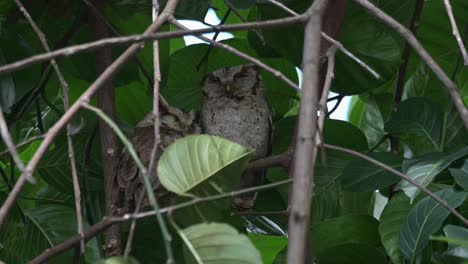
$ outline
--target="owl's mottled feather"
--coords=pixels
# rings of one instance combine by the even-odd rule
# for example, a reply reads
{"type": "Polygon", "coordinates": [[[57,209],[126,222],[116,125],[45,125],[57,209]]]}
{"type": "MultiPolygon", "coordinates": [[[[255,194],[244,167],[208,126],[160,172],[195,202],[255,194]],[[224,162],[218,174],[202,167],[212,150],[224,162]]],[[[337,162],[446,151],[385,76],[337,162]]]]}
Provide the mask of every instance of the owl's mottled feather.
{"type": "MultiPolygon", "coordinates": [[[[203,94],[202,125],[205,133],[223,137],[255,150],[253,155],[253,159],[259,159],[267,156],[269,150],[271,133],[271,117],[270,110],[265,97],[264,90],[258,67],[248,65],[220,69],[206,76],[203,81],[203,94]]],[[[240,188],[252,187],[261,183],[264,172],[245,172],[241,181],[240,188]]],[[[233,205],[240,209],[248,209],[252,207],[254,202],[254,197],[251,193],[234,198],[233,205]]]]}
{"type": "MultiPolygon", "coordinates": [[[[160,142],[156,157],[157,163],[165,148],[178,139],[191,134],[198,134],[201,130],[195,121],[195,117],[193,113],[186,113],[173,107],[165,106],[166,110],[160,113],[160,142]]],[[[121,156],[117,176],[118,184],[125,196],[126,206],[131,210],[136,206],[135,203],[138,199],[140,193],[145,191],[142,177],[139,172],[138,167],[126,149],[125,148],[121,156]]],[[[152,149],[154,142],[154,121],[152,113],[148,113],[145,118],[136,126],[132,140],[133,146],[144,166],[148,166],[150,162],[152,149]]],[[[162,205],[168,205],[174,197],[160,184],[155,170],[154,177],[150,179],[155,196],[162,205]]],[[[148,205],[145,199],[143,206],[148,205]]]]}

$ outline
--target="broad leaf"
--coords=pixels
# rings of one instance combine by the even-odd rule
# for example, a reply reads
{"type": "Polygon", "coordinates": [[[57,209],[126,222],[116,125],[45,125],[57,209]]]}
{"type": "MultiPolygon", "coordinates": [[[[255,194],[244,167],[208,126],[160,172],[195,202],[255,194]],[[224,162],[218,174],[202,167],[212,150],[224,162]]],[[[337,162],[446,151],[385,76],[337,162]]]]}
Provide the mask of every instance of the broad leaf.
{"type": "Polygon", "coordinates": [[[404,193],[400,192],[390,199],[390,200],[384,209],[380,217],[379,230],[382,242],[387,253],[391,259],[395,264],[400,264],[404,263],[402,257],[400,253],[399,243],[400,231],[402,224],[404,223],[411,208],[410,200],[408,198],[404,193]]]}
{"type": "MultiPolygon", "coordinates": [[[[398,181],[399,177],[398,177],[384,169],[362,159],[352,159],[343,171],[342,180],[343,188],[350,191],[359,192],[374,191],[390,185],[398,181]]],[[[386,152],[382,152],[380,153],[371,153],[369,156],[397,170],[401,170],[402,157],[386,152]]]]}
{"type": "Polygon", "coordinates": [[[215,192],[219,193],[229,191],[238,181],[252,151],[246,148],[241,145],[220,137],[207,135],[195,135],[185,137],[176,141],[167,148],[162,155],[158,163],[157,173],[162,185],[167,189],[180,195],[192,195],[205,196],[202,194],[207,194],[215,192]]]}
{"type": "Polygon", "coordinates": [[[372,246],[376,246],[380,245],[380,240],[378,232],[378,223],[376,219],[370,216],[358,215],[353,215],[349,216],[345,216],[328,220],[311,227],[312,240],[312,244],[314,247],[314,254],[319,256],[328,249],[341,245],[352,243],[365,244],[372,246]]]}
{"type": "Polygon", "coordinates": [[[431,240],[446,242],[448,243],[448,248],[446,254],[466,259],[468,259],[468,229],[458,226],[450,225],[444,226],[445,237],[431,237],[431,240]]]}
{"type": "Polygon", "coordinates": [[[272,236],[255,234],[249,233],[248,236],[252,242],[259,251],[262,256],[263,263],[272,263],[275,259],[279,252],[287,245],[288,241],[287,237],[281,236],[272,236]]]}
{"type": "Polygon", "coordinates": [[[239,234],[237,230],[226,224],[216,223],[205,223],[191,226],[181,231],[181,234],[185,243],[184,252],[186,263],[233,263],[262,263],[261,256],[250,240],[244,234],[239,234]]]}
{"type": "MultiPolygon", "coordinates": [[[[468,154],[468,146],[450,154],[440,153],[435,153],[426,155],[419,158],[414,159],[405,161],[403,165],[403,169],[407,176],[411,178],[423,186],[427,186],[437,175],[445,169],[452,163],[464,156],[468,154]]],[[[404,180],[401,180],[394,189],[399,190],[403,190],[408,196],[412,201],[419,192],[419,189],[408,182],[404,180]]]]}
{"type": "Polygon", "coordinates": [[[468,190],[468,159],[465,159],[465,160],[462,167],[458,169],[459,168],[449,168],[450,172],[454,178],[458,185],[460,185],[463,189],[468,190]]]}
{"type": "MultiPolygon", "coordinates": [[[[428,196],[420,201],[410,212],[400,232],[400,248],[402,255],[412,263],[413,263],[423,250],[429,241],[429,237],[438,230],[449,213],[448,209],[443,206],[432,198],[428,196]]],[[[434,193],[447,203],[449,207],[456,208],[465,200],[467,193],[460,192],[456,192],[451,189],[446,189],[434,193]]]]}
{"type": "Polygon", "coordinates": [[[387,258],[383,252],[377,247],[373,247],[366,244],[352,243],[340,245],[329,249],[317,256],[318,262],[316,263],[331,264],[356,264],[354,263],[365,264],[386,263],[388,262],[387,258]]]}
{"type": "Polygon", "coordinates": [[[438,104],[426,98],[419,97],[417,98],[411,98],[406,100],[401,103],[396,112],[392,113],[389,119],[385,124],[385,129],[388,133],[404,137],[408,137],[411,135],[416,135],[425,138],[430,141],[434,148],[434,150],[440,150],[442,122],[442,109],[438,104]]]}

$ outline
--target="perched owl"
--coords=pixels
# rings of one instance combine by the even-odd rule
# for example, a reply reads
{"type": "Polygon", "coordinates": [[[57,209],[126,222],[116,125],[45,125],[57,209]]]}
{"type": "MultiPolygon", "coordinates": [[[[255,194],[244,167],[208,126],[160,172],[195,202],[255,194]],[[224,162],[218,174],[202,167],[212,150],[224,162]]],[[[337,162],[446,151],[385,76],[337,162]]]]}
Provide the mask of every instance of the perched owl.
{"type": "MultiPolygon", "coordinates": [[[[255,150],[253,156],[253,160],[266,157],[270,149],[271,129],[271,117],[270,110],[265,97],[263,85],[258,67],[249,65],[218,69],[204,78],[202,85],[203,95],[202,124],[204,133],[223,137],[255,150]]],[[[265,172],[245,172],[241,179],[240,188],[245,188],[260,185],[265,172]]],[[[255,198],[255,194],[247,194],[239,196],[233,198],[233,206],[241,210],[250,209],[253,205],[255,198]]]]}
{"type": "MultiPolygon", "coordinates": [[[[193,112],[186,113],[176,108],[171,107],[162,99],[160,112],[160,137],[161,141],[158,148],[156,159],[157,162],[166,147],[178,139],[187,135],[200,133],[201,129],[195,121],[195,116],[193,112]]],[[[142,178],[134,161],[125,148],[120,159],[117,178],[120,189],[125,194],[126,206],[130,211],[134,209],[140,193],[145,191],[142,178]]],[[[132,139],[132,143],[136,151],[144,166],[148,167],[151,157],[151,153],[154,142],[154,121],[152,113],[148,113],[145,117],[135,128],[134,135],[132,139]]],[[[173,201],[174,196],[165,189],[160,183],[157,177],[156,171],[157,167],[156,162],[154,177],[150,180],[156,197],[162,206],[167,206],[173,201]]],[[[148,206],[147,198],[143,203],[143,207],[148,206]]]]}

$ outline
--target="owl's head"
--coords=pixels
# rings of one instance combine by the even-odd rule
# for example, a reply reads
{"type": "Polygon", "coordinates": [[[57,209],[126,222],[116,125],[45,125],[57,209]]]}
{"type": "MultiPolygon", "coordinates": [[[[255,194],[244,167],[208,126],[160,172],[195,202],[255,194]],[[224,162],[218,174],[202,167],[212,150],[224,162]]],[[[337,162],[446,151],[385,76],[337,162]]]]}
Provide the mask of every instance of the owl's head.
{"type": "Polygon", "coordinates": [[[261,89],[260,85],[260,71],[257,66],[249,65],[244,65],[242,66],[228,67],[219,69],[205,76],[202,82],[203,92],[204,96],[210,98],[226,97],[231,98],[241,98],[243,97],[257,94],[258,90],[261,89]]]}

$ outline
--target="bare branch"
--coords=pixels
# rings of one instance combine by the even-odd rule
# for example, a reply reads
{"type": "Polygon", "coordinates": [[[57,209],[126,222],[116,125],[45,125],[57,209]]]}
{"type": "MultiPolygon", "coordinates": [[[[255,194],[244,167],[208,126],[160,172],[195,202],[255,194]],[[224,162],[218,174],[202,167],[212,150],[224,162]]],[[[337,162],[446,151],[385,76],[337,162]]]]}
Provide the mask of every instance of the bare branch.
{"type": "Polygon", "coordinates": [[[444,5],[446,9],[452,28],[452,33],[454,36],[460,49],[464,62],[464,66],[468,66],[468,54],[465,47],[464,46],[463,41],[460,34],[453,14],[452,7],[449,0],[444,0],[444,5]]]}
{"type": "Polygon", "coordinates": [[[267,28],[285,26],[296,24],[301,24],[304,22],[305,16],[302,15],[298,17],[286,18],[265,21],[240,24],[211,26],[211,28],[165,32],[154,34],[149,33],[147,34],[122,37],[108,38],[83,44],[71,46],[66,48],[59,49],[55,51],[34,56],[8,64],[4,65],[0,67],[0,74],[8,73],[19,70],[32,65],[54,59],[65,57],[84,52],[88,52],[105,47],[128,44],[145,42],[164,39],[168,39],[190,35],[200,35],[206,33],[210,33],[218,31],[224,31],[228,32],[256,28],[267,28]]]}
{"type": "MultiPolygon", "coordinates": [[[[14,146],[17,149],[29,144],[33,142],[38,140],[42,140],[44,137],[44,135],[37,135],[39,136],[35,136],[31,137],[24,141],[14,146]]],[[[10,153],[8,148],[5,150],[0,152],[0,157],[2,157],[7,154],[10,153]]]]}
{"type": "MultiPolygon", "coordinates": [[[[81,109],[83,103],[87,103],[95,92],[101,88],[104,83],[118,72],[128,60],[132,58],[141,48],[141,44],[133,44],[98,77],[95,81],[77,100],[70,108],[49,130],[46,134],[43,141],[36,151],[26,167],[26,171],[22,173],[17,182],[0,209],[0,225],[2,224],[11,208],[24,186],[30,174],[37,166],[53,140],[64,126],[70,122],[72,117],[81,109]]],[[[145,36],[152,33],[159,28],[174,11],[179,0],[169,0],[159,19],[152,24],[144,33],[145,36]]]]}
{"type": "Polygon", "coordinates": [[[398,22],[368,1],[366,0],[353,0],[365,8],[367,11],[375,16],[400,34],[413,48],[439,79],[441,81],[448,92],[457,110],[458,111],[466,129],[468,129],[468,109],[464,105],[464,103],[458,92],[457,86],[446,74],[443,70],[424,48],[411,32],[398,22]]]}
{"type": "Polygon", "coordinates": [[[266,0],[269,2],[272,4],[273,4],[279,7],[290,14],[294,16],[298,16],[299,14],[293,10],[289,8],[285,5],[275,0],[266,0]]]}
{"type": "Polygon", "coordinates": [[[291,197],[288,233],[289,237],[287,260],[288,263],[304,263],[306,256],[306,247],[308,236],[310,213],[310,201],[314,186],[313,184],[315,160],[317,148],[315,140],[317,129],[317,99],[319,95],[319,68],[320,46],[320,34],[322,26],[322,14],[327,4],[327,0],[315,0],[307,12],[309,17],[305,27],[304,39],[303,62],[303,72],[302,95],[300,105],[300,112],[298,118],[298,125],[297,136],[295,144],[295,153],[293,163],[293,176],[294,182],[292,188],[292,195],[291,197]]]}

